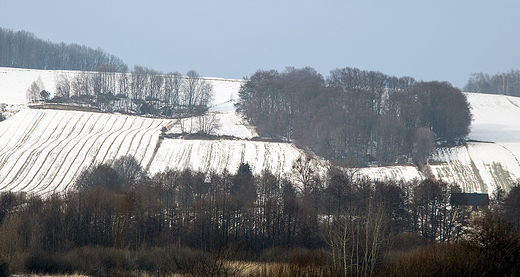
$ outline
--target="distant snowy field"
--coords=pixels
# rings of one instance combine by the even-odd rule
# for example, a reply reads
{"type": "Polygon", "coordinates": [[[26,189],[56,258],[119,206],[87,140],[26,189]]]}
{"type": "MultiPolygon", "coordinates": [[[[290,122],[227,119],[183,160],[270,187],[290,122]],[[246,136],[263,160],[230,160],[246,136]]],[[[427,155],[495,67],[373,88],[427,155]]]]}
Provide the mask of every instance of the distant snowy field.
{"type": "Polygon", "coordinates": [[[189,140],[173,139],[163,141],[156,156],[150,166],[150,172],[154,173],[166,170],[167,168],[181,170],[188,168],[199,171],[221,173],[225,169],[229,172],[236,172],[241,162],[250,164],[254,174],[260,174],[262,170],[266,169],[277,175],[283,175],[291,171],[293,162],[304,152],[288,143],[271,143],[255,141],[239,140],[189,140]]]}
{"type": "Polygon", "coordinates": [[[4,103],[12,105],[21,104],[27,104],[26,96],[26,92],[32,82],[37,80],[39,76],[43,82],[46,90],[53,91],[55,90],[55,79],[57,74],[63,72],[73,74],[75,74],[71,71],[40,70],[31,69],[11,68],[0,67],[0,103],[4,103]]]}
{"type": "Polygon", "coordinates": [[[475,141],[459,147],[441,149],[434,155],[433,159],[439,162],[431,166],[434,175],[443,180],[459,184],[465,191],[470,192],[492,193],[498,187],[509,189],[520,177],[520,98],[501,95],[495,95],[472,93],[466,93],[468,101],[471,105],[473,120],[469,139],[475,141]]]}
{"type": "Polygon", "coordinates": [[[500,95],[494,95],[474,93],[466,93],[468,101],[470,102],[474,121],[472,123],[471,131],[469,138],[474,140],[500,143],[513,142],[520,142],[520,98],[500,95]]]}
{"type": "MultiPolygon", "coordinates": [[[[124,155],[134,155],[151,174],[165,170],[190,168],[194,170],[221,172],[225,170],[235,172],[241,162],[248,162],[257,174],[266,168],[281,176],[291,174],[292,164],[303,152],[292,144],[251,141],[247,139],[257,136],[253,128],[235,113],[235,105],[242,80],[205,78],[213,84],[215,97],[210,106],[210,113],[218,118],[220,127],[216,130],[216,134],[242,138],[235,140],[204,140],[160,139],[162,127],[167,127],[171,133],[179,132],[180,126],[177,120],[154,119],[123,115],[47,110],[32,110],[26,108],[26,92],[31,83],[40,77],[47,91],[54,92],[57,73],[77,74],[72,71],[57,71],[5,68],[0,68],[0,103],[7,103],[5,114],[16,114],[0,124],[0,190],[26,191],[41,194],[69,190],[82,170],[96,163],[109,161],[124,155]]],[[[473,141],[464,146],[440,149],[432,156],[431,170],[436,178],[460,185],[467,192],[491,192],[498,187],[509,188],[520,176],[520,119],[520,98],[470,93],[466,93],[471,106],[474,119],[469,137],[473,141]]],[[[355,171],[356,176],[374,179],[410,180],[425,178],[414,166],[392,166],[363,168],[355,171]]],[[[324,172],[327,166],[325,161],[320,161],[320,170],[324,172]]]]}

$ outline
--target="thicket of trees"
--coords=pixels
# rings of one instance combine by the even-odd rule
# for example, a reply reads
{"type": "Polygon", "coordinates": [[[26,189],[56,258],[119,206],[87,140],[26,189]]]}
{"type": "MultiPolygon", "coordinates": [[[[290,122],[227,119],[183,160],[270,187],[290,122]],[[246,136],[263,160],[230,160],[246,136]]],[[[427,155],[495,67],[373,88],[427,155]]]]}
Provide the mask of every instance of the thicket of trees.
{"type": "Polygon", "coordinates": [[[490,76],[489,74],[480,72],[481,73],[471,73],[470,78],[464,87],[463,90],[467,92],[485,93],[492,94],[499,94],[515,96],[520,96],[520,70],[512,70],[508,72],[498,73],[494,75],[490,76]]]}
{"type": "MultiPolygon", "coordinates": [[[[413,247],[430,242],[455,242],[466,237],[461,235],[467,222],[457,216],[458,210],[450,206],[450,192],[460,192],[460,188],[439,181],[427,180],[408,183],[356,181],[352,179],[352,173],[333,169],[325,180],[314,175],[303,158],[295,165],[294,182],[274,175],[266,171],[255,177],[247,164],[241,164],[237,172],[206,175],[188,170],[180,171],[168,170],[147,178],[132,157],[123,157],[113,162],[99,165],[84,172],[77,182],[77,189],[66,194],[24,198],[12,193],[3,193],[0,198],[0,254],[15,265],[14,260],[28,256],[22,253],[65,253],[86,247],[99,247],[137,251],[161,247],[171,249],[188,248],[209,253],[218,253],[224,245],[236,245],[252,259],[279,261],[284,250],[296,248],[325,251],[326,259],[335,269],[348,275],[374,275],[380,269],[389,253],[408,243],[413,247]]],[[[518,203],[514,202],[520,191],[517,186],[494,203],[518,229],[518,203]]]]}
{"type": "Polygon", "coordinates": [[[333,69],[327,79],[310,67],[299,69],[289,67],[283,72],[259,70],[249,78],[240,90],[240,104],[239,109],[257,129],[260,135],[275,137],[291,140],[325,158],[345,162],[352,165],[364,165],[375,160],[385,164],[394,163],[404,157],[413,157],[418,164],[424,163],[435,142],[448,145],[457,143],[468,134],[471,121],[471,115],[468,102],[462,92],[447,82],[417,82],[411,77],[395,77],[386,75],[380,72],[360,70],[356,68],[333,69]]]}
{"type": "Polygon", "coordinates": [[[55,70],[96,70],[99,65],[104,64],[109,64],[115,67],[117,71],[122,71],[125,65],[121,59],[113,55],[108,54],[99,48],[95,49],[77,44],[55,43],[38,38],[32,33],[24,31],[14,31],[0,27],[0,66],[7,67],[30,68],[34,69],[55,70]]]}

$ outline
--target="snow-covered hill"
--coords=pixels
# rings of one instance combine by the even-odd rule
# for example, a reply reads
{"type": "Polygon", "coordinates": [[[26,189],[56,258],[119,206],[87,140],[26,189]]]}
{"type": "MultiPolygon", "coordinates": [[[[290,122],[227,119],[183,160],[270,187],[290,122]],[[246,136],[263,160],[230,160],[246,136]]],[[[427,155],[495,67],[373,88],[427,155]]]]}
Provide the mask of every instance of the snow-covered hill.
{"type": "MultiPolygon", "coordinates": [[[[39,76],[48,91],[53,92],[56,75],[64,71],[53,71],[5,68],[0,68],[0,103],[8,104],[7,110],[22,110],[4,122],[0,122],[0,191],[7,190],[47,193],[69,189],[82,170],[98,162],[106,162],[124,155],[134,155],[151,174],[170,168],[177,169],[189,168],[209,172],[236,171],[240,162],[248,162],[257,174],[263,169],[268,169],[278,174],[290,174],[293,161],[304,153],[292,144],[252,141],[247,139],[257,136],[253,128],[247,125],[242,118],[235,113],[234,105],[238,97],[238,90],[243,81],[213,78],[206,78],[212,83],[216,96],[211,104],[210,113],[219,119],[220,127],[216,130],[217,134],[243,138],[235,140],[190,140],[161,138],[161,129],[166,126],[172,134],[180,130],[180,122],[176,120],[154,119],[122,115],[66,111],[24,109],[26,90],[39,76]]],[[[474,119],[469,137],[472,141],[463,146],[439,149],[433,156],[430,170],[436,178],[459,184],[467,192],[491,192],[498,187],[508,189],[520,176],[520,119],[520,98],[495,95],[467,93],[474,119]]],[[[412,166],[393,166],[365,168],[353,171],[358,175],[376,179],[410,180],[415,178],[420,179],[425,175],[412,166]]],[[[326,170],[326,163],[320,160],[321,169],[326,170]]],[[[188,125],[194,121],[189,120],[182,125],[188,125]]],[[[77,74],[69,70],[68,74],[77,74]]]]}
{"type": "Polygon", "coordinates": [[[151,161],[162,127],[171,124],[171,120],[160,120],[128,116],[69,111],[43,110],[25,109],[0,124],[0,191],[7,190],[43,193],[54,191],[62,191],[68,189],[81,171],[98,162],[104,162],[125,155],[132,155],[145,166],[151,161]]]}
{"type": "MultiPolygon", "coordinates": [[[[78,175],[85,169],[97,163],[108,162],[124,155],[133,155],[149,173],[153,174],[168,168],[181,169],[190,168],[194,170],[222,172],[222,171],[235,172],[241,162],[248,162],[258,175],[264,168],[281,175],[290,173],[293,162],[304,152],[289,143],[277,143],[247,140],[257,135],[253,128],[247,125],[244,120],[235,113],[234,104],[238,98],[238,91],[243,81],[213,78],[206,78],[212,85],[215,92],[215,97],[211,104],[210,113],[218,119],[220,127],[216,130],[216,134],[236,137],[236,140],[198,140],[170,139],[162,137],[162,128],[166,127],[168,132],[175,133],[180,131],[179,120],[153,119],[133,116],[73,111],[22,109],[14,115],[0,123],[0,191],[12,190],[43,194],[70,189],[78,175]]],[[[46,89],[52,92],[57,72],[52,71],[0,68],[0,103],[8,103],[14,109],[20,108],[20,104],[26,104],[25,93],[30,84],[40,76],[46,89]]],[[[196,120],[185,119],[184,128],[196,120]]]]}
{"type": "Polygon", "coordinates": [[[498,187],[506,189],[510,188],[520,176],[520,98],[501,95],[493,95],[473,93],[465,93],[471,106],[473,120],[469,137],[472,141],[463,146],[439,149],[433,158],[436,162],[431,165],[432,172],[438,178],[450,182],[454,182],[460,185],[465,191],[470,192],[492,193],[498,187]]]}

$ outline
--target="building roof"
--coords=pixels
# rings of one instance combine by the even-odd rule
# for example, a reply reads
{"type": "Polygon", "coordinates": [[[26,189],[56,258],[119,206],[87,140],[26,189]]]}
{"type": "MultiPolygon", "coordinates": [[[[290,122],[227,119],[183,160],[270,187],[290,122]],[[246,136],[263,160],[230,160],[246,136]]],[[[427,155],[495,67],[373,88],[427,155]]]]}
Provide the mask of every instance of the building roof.
{"type": "Polygon", "coordinates": [[[474,207],[481,206],[488,206],[489,204],[489,198],[488,194],[474,193],[452,193],[451,195],[451,199],[450,201],[451,205],[462,206],[468,206],[470,205],[474,207]]]}

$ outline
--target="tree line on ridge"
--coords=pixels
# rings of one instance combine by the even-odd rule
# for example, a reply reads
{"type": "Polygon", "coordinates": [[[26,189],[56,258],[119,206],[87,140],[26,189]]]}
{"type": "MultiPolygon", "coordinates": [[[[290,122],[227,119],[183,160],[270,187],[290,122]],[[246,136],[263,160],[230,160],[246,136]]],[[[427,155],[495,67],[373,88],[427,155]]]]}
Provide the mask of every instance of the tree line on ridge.
{"type": "Polygon", "coordinates": [[[95,49],[83,45],[60,43],[55,43],[38,38],[32,33],[25,31],[15,31],[0,27],[0,66],[5,67],[26,68],[48,70],[87,70],[92,71],[102,64],[110,64],[120,71],[126,66],[120,58],[105,52],[101,48],[95,49]]]}

